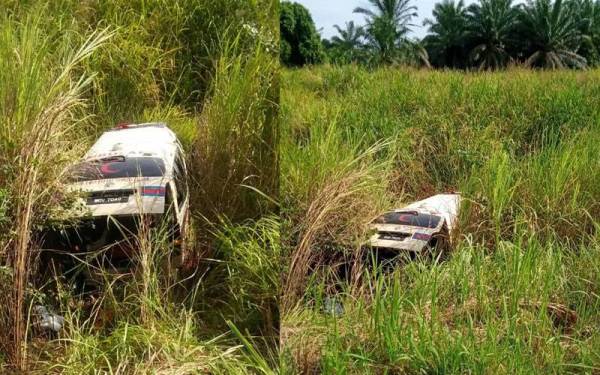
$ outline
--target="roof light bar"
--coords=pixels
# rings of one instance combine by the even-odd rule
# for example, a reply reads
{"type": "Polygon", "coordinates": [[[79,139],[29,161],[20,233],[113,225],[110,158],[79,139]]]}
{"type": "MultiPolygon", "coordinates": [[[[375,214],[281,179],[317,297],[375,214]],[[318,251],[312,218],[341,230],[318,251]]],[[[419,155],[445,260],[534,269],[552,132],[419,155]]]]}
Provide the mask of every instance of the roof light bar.
{"type": "Polygon", "coordinates": [[[115,129],[126,129],[130,127],[131,123],[120,123],[115,126],[115,129]]]}
{"type": "Polygon", "coordinates": [[[123,122],[116,125],[113,129],[114,130],[120,130],[134,128],[142,128],[151,127],[162,128],[166,127],[166,123],[162,122],[157,122],[139,123],[139,124],[123,122]]]}

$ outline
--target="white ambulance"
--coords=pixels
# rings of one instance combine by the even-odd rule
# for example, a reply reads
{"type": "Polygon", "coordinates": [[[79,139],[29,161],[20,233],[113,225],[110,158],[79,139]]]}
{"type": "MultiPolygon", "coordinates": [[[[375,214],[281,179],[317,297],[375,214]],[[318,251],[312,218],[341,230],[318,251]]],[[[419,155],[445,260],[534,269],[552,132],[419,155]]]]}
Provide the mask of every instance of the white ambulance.
{"type": "Polygon", "coordinates": [[[119,225],[130,229],[140,217],[162,217],[168,214],[174,226],[173,230],[178,238],[186,231],[189,206],[189,196],[186,167],[182,148],[175,134],[163,123],[143,123],[139,124],[121,124],[101,136],[86,154],[81,161],[71,168],[69,190],[80,192],[86,209],[82,214],[83,222],[78,230],[76,243],[92,250],[121,235],[119,225]]]}

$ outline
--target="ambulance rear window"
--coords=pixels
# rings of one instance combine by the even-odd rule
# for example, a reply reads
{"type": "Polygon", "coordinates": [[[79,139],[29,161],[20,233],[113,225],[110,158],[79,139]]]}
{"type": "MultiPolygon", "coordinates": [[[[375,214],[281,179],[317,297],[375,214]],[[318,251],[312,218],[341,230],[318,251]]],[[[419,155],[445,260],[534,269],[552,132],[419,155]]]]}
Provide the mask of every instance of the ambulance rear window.
{"type": "Polygon", "coordinates": [[[441,219],[439,216],[422,213],[412,212],[389,212],[375,219],[374,223],[379,224],[390,224],[403,225],[427,228],[436,228],[438,225],[441,219]]]}
{"type": "Polygon", "coordinates": [[[76,182],[120,178],[151,177],[162,177],[165,172],[165,165],[163,159],[152,157],[114,157],[110,158],[83,162],[76,165],[71,169],[70,174],[72,181],[76,182]]]}

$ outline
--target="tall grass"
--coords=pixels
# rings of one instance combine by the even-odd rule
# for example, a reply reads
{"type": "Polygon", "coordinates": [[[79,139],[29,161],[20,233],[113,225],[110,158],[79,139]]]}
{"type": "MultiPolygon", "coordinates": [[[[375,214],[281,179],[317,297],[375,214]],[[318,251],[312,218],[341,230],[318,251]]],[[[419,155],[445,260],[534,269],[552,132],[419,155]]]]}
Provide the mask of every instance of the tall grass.
{"type": "Polygon", "coordinates": [[[276,58],[264,43],[257,41],[255,48],[246,55],[240,53],[242,34],[237,34],[223,49],[223,54],[216,60],[210,98],[204,105],[198,126],[198,135],[192,147],[191,162],[194,185],[194,203],[207,219],[212,220],[223,214],[234,221],[247,218],[255,218],[262,213],[273,211],[273,201],[277,199],[278,182],[277,175],[277,145],[278,71],[276,58]]]}
{"type": "MultiPolygon", "coordinates": [[[[37,371],[54,371],[67,374],[120,373],[211,373],[221,374],[257,372],[270,373],[272,364],[255,351],[259,343],[250,342],[241,332],[215,334],[222,328],[205,317],[223,309],[215,308],[216,300],[210,307],[206,301],[202,304],[208,311],[198,310],[199,303],[181,301],[176,291],[182,280],[173,277],[174,266],[169,266],[173,249],[168,234],[169,228],[165,225],[149,227],[146,220],[140,220],[136,235],[131,240],[135,250],[135,265],[130,273],[115,273],[93,266],[89,260],[85,263],[104,278],[101,292],[91,306],[82,306],[78,296],[72,294],[68,283],[58,274],[59,298],[60,304],[58,308],[66,317],[65,327],[56,340],[38,343],[35,365],[37,371]]],[[[235,236],[226,237],[232,247],[247,245],[253,239],[237,240],[235,236]]],[[[199,290],[203,286],[197,285],[189,298],[198,299],[205,297],[199,290]]],[[[244,229],[230,227],[231,232],[244,229]]]]}
{"type": "MultiPolygon", "coordinates": [[[[288,226],[285,230],[288,246],[295,250],[288,252],[290,263],[285,275],[282,309],[287,311],[296,304],[306,284],[306,277],[329,256],[326,252],[314,250],[336,242],[340,245],[352,246],[364,233],[365,224],[373,217],[380,205],[373,197],[384,192],[386,186],[382,179],[389,171],[389,159],[376,160],[377,153],[385,153],[386,143],[379,143],[363,151],[356,145],[345,145],[337,133],[340,129],[339,125],[323,123],[311,127],[310,143],[297,150],[284,148],[284,163],[290,167],[282,180],[282,189],[288,193],[283,200],[285,214],[298,224],[294,227],[288,226]]],[[[345,256],[351,258],[356,254],[350,250],[345,256]]]]}
{"type": "Polygon", "coordinates": [[[55,199],[59,191],[62,168],[68,160],[72,148],[65,140],[77,134],[74,128],[77,123],[74,117],[82,103],[81,95],[90,80],[75,74],[76,67],[110,36],[105,32],[94,34],[78,49],[66,43],[57,49],[62,65],[51,65],[48,60],[49,46],[54,35],[45,35],[39,26],[39,19],[31,18],[24,20],[24,24],[5,18],[1,23],[3,28],[0,53],[2,62],[0,96],[2,100],[1,150],[2,180],[8,189],[9,215],[13,219],[14,231],[9,233],[3,254],[7,264],[12,270],[12,296],[6,297],[11,310],[3,313],[8,315],[2,331],[8,333],[8,340],[1,342],[17,366],[23,368],[26,356],[25,295],[29,279],[30,261],[35,254],[32,248],[37,240],[31,233],[35,226],[42,223],[44,204],[55,199]]]}
{"type": "Polygon", "coordinates": [[[446,264],[410,264],[387,276],[375,275],[366,298],[344,293],[338,296],[344,307],[344,316],[336,317],[323,313],[322,296],[316,291],[315,305],[283,316],[282,327],[288,336],[284,350],[291,372],[300,371],[307,373],[419,373],[571,373],[596,371],[598,361],[597,296],[582,293],[596,277],[583,282],[582,277],[590,275],[586,264],[597,255],[597,247],[585,249],[586,255],[580,258],[564,257],[564,249],[558,244],[543,246],[533,240],[499,246],[492,257],[476,246],[467,245],[457,250],[446,264]],[[576,321],[570,317],[568,309],[576,310],[576,321]]]}
{"type": "Polygon", "coordinates": [[[528,72],[519,70],[471,74],[388,68],[371,71],[352,66],[324,67],[285,71],[282,82],[282,187],[284,252],[290,254],[290,271],[305,254],[313,254],[302,270],[286,275],[295,302],[284,307],[282,319],[282,370],[292,373],[568,373],[597,371],[599,334],[596,310],[600,300],[596,291],[599,211],[598,168],[599,72],[528,72]],[[456,246],[446,261],[402,260],[393,271],[358,264],[352,257],[353,275],[338,272],[341,253],[356,252],[366,238],[366,223],[377,213],[415,199],[446,191],[460,191],[464,198],[456,246]],[[304,241],[313,220],[305,213],[319,204],[323,185],[341,184],[345,176],[363,172],[372,187],[349,197],[341,206],[331,197],[324,200],[336,208],[317,237],[326,241],[304,241]],[[365,163],[346,163],[385,141],[388,146],[372,154],[365,163]],[[333,297],[342,303],[343,313],[331,313],[333,297]]]}
{"type": "MultiPolygon", "coordinates": [[[[75,373],[215,372],[222,373],[272,372],[268,367],[274,365],[274,339],[249,339],[247,335],[276,335],[278,323],[274,277],[279,260],[273,219],[261,219],[275,209],[276,194],[277,82],[276,1],[190,1],[116,2],[44,1],[19,2],[10,0],[0,2],[5,13],[0,21],[1,82],[0,87],[0,288],[2,292],[0,368],[75,373]],[[178,135],[189,157],[193,228],[203,243],[190,246],[197,256],[211,255],[193,275],[165,273],[164,266],[173,250],[161,233],[142,226],[130,241],[138,251],[133,272],[125,278],[94,268],[105,279],[94,305],[84,304],[60,273],[54,284],[59,285],[58,296],[46,295],[38,282],[38,269],[52,273],[36,261],[38,244],[46,222],[58,212],[67,218],[70,199],[61,195],[65,166],[77,159],[102,131],[119,122],[166,121],[178,135]],[[27,331],[27,307],[37,303],[49,304],[68,318],[65,329],[56,340],[40,339],[37,332],[27,331]],[[200,298],[216,297],[203,291],[222,288],[228,292],[213,304],[200,298]],[[245,259],[227,256],[251,248],[245,259]],[[269,260],[263,267],[245,263],[258,259],[269,260]],[[237,292],[247,290],[256,291],[257,297],[237,292]],[[219,156],[221,148],[227,147],[226,159],[219,156]]],[[[80,267],[98,266],[89,262],[80,267]]]]}
{"type": "MultiPolygon", "coordinates": [[[[263,218],[256,222],[248,222],[244,225],[237,225],[225,224],[216,233],[218,257],[224,260],[223,267],[227,273],[226,282],[218,298],[229,302],[229,307],[232,311],[231,320],[235,325],[241,329],[247,330],[257,326],[262,330],[262,334],[272,340],[277,341],[279,322],[279,307],[281,263],[280,228],[277,216],[271,215],[263,218]]],[[[204,298],[205,301],[216,300],[211,298],[204,298]]],[[[215,291],[210,292],[216,296],[215,291]]]]}

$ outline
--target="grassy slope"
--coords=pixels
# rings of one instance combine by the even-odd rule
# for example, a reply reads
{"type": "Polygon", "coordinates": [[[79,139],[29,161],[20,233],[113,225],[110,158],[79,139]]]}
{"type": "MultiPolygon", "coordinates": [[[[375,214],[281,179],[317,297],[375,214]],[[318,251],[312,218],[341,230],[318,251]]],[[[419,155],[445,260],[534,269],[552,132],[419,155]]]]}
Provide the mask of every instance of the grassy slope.
{"type": "Polygon", "coordinates": [[[370,72],[350,66],[341,68],[323,67],[284,72],[282,95],[282,199],[284,203],[285,251],[291,256],[292,266],[284,286],[291,296],[287,298],[282,324],[285,369],[334,373],[410,373],[424,371],[431,373],[547,373],[599,371],[600,339],[598,312],[600,305],[600,243],[597,232],[600,221],[600,171],[597,160],[600,155],[600,72],[544,72],[516,71],[474,74],[387,69],[370,72]],[[466,197],[460,241],[447,261],[433,264],[427,261],[411,262],[386,275],[371,271],[358,283],[339,282],[334,288],[328,264],[345,256],[352,261],[367,222],[377,211],[437,192],[460,190],[466,197]],[[338,319],[322,313],[323,296],[333,290],[339,290],[347,312],[338,319]]]}

